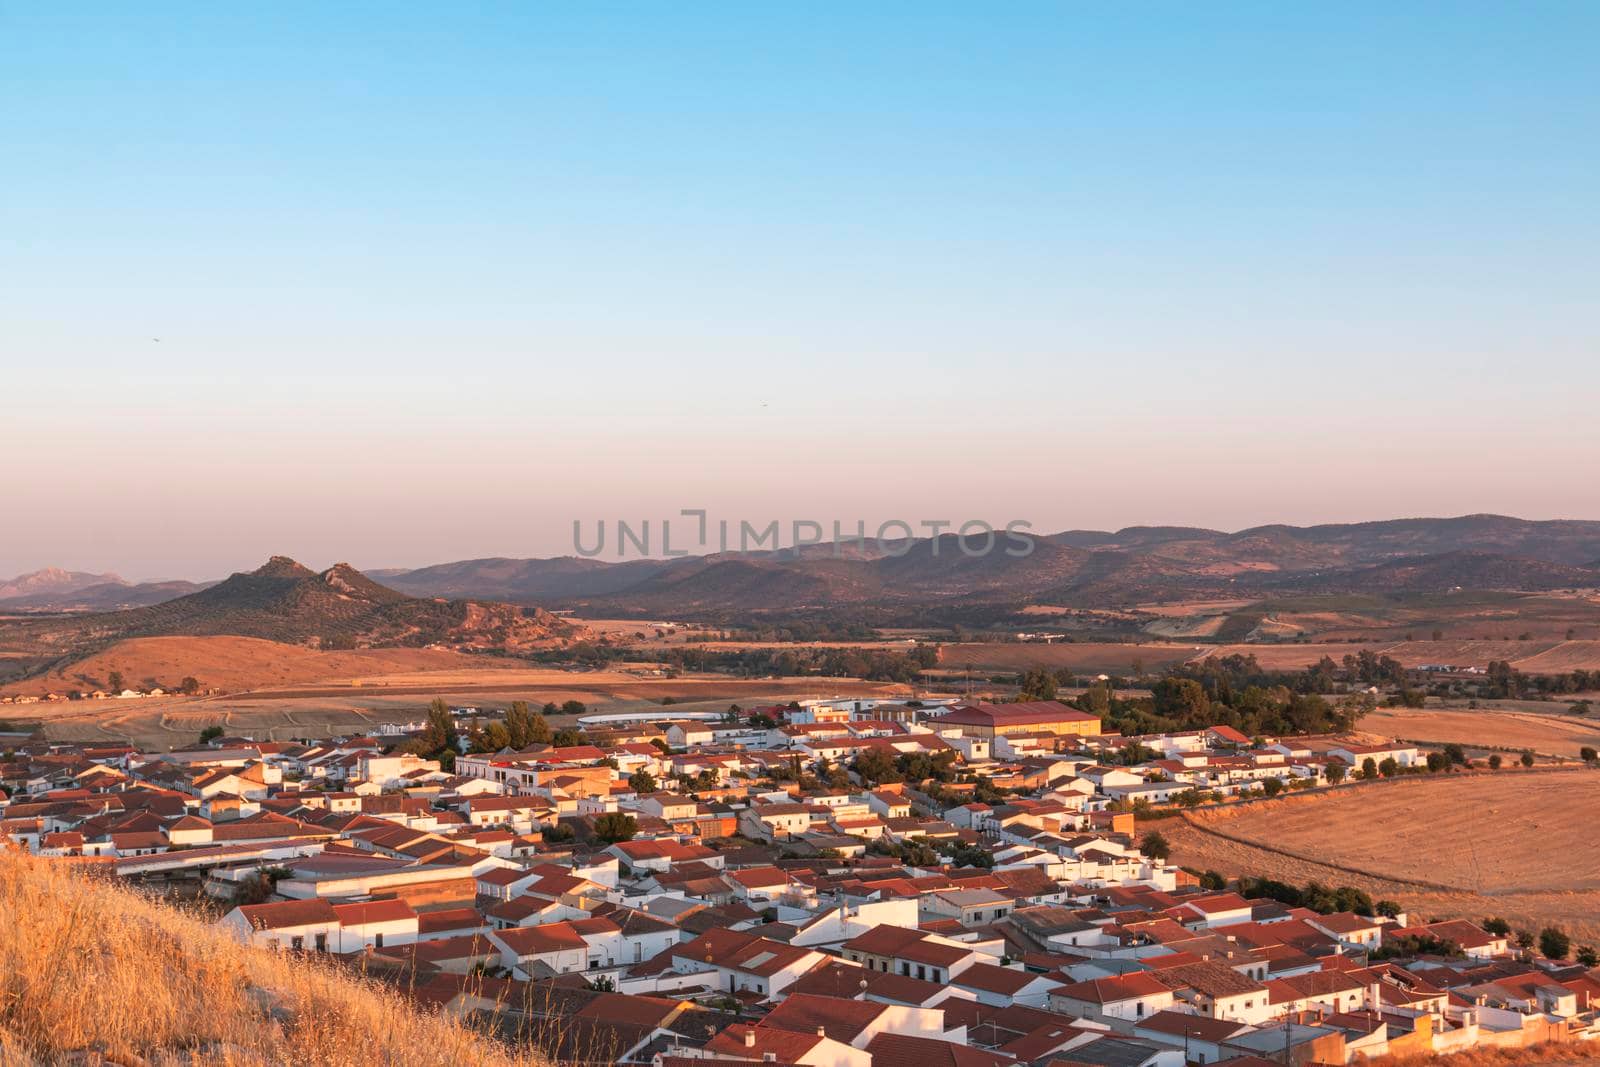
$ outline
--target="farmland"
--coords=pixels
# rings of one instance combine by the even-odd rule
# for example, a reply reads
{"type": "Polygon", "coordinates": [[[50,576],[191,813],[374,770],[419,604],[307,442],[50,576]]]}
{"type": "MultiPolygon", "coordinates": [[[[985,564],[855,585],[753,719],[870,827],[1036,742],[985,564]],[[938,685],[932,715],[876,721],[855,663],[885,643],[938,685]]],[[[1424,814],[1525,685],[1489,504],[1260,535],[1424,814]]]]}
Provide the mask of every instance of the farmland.
{"type": "Polygon", "coordinates": [[[1430,664],[1485,668],[1490,661],[1503,660],[1524,673],[1557,674],[1580,670],[1600,670],[1600,640],[1521,640],[1501,638],[1362,642],[1329,641],[1301,643],[1224,643],[1199,641],[1206,635],[1195,630],[1167,643],[1070,642],[1047,644],[1021,643],[971,643],[942,645],[941,664],[948,666],[972,665],[976,669],[1017,671],[1037,667],[1085,672],[1126,673],[1135,659],[1148,671],[1159,671],[1186,661],[1234,655],[1254,656],[1264,670],[1297,671],[1317,664],[1324,656],[1338,662],[1363,650],[1392,657],[1410,669],[1430,664]]]}
{"type": "Polygon", "coordinates": [[[1386,706],[1361,719],[1362,729],[1382,736],[1402,738],[1412,742],[1438,744],[1457,743],[1474,750],[1530,749],[1541,755],[1576,757],[1584,746],[1600,749],[1600,720],[1579,718],[1567,715],[1499,708],[1482,709],[1444,708],[1410,709],[1386,706]]]}
{"type": "Polygon", "coordinates": [[[943,668],[960,670],[969,666],[978,671],[1021,671],[1038,667],[1054,670],[1065,669],[1078,673],[1129,674],[1137,660],[1145,671],[1160,671],[1183,662],[1198,654],[1196,646],[1188,644],[1152,644],[1075,642],[1048,644],[1022,643],[973,643],[947,644],[940,647],[940,664],[943,668]]]}
{"type": "Polygon", "coordinates": [[[1230,875],[1264,876],[1298,884],[1316,880],[1330,885],[1349,884],[1397,901],[1425,916],[1478,918],[1494,914],[1531,929],[1558,922],[1580,939],[1600,940],[1600,871],[1592,841],[1592,812],[1600,801],[1600,773],[1577,768],[1526,772],[1472,773],[1364,784],[1334,791],[1193,814],[1162,827],[1180,864],[1230,875]]]}
{"type": "Polygon", "coordinates": [[[428,701],[438,697],[455,704],[503,710],[513,699],[535,703],[580,701],[593,711],[661,710],[664,704],[682,710],[724,710],[730,703],[751,704],[823,696],[908,694],[905,686],[819,677],[751,680],[714,675],[688,675],[675,678],[644,677],[619,670],[573,671],[528,668],[425,671],[360,677],[223,695],[38,703],[18,708],[13,717],[41,722],[51,740],[99,743],[124,740],[155,751],[192,744],[203,728],[213,725],[266,740],[365,732],[382,723],[419,719],[428,701]]]}

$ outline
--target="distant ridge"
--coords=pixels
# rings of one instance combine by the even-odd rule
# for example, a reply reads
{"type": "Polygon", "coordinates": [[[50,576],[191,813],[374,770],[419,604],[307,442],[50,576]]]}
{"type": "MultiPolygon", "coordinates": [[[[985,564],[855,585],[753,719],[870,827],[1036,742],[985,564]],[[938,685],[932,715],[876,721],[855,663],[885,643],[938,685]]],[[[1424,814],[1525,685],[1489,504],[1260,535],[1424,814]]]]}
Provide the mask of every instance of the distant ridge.
{"type": "Polygon", "coordinates": [[[710,617],[799,612],[853,605],[937,606],[1039,602],[1067,607],[1103,608],[1174,597],[1237,597],[1344,592],[1380,594],[1464,588],[1530,591],[1600,585],[1600,522],[1571,520],[1536,521],[1478,513],[1450,518],[1415,518],[1304,527],[1276,524],[1229,532],[1182,526],[1137,526],[1115,531],[1074,530],[1038,537],[1033,553],[1020,557],[997,551],[976,559],[961,552],[954,538],[917,539],[887,555],[851,551],[836,559],[830,546],[751,554],[612,562],[576,558],[471,560],[383,573],[392,586],[414,595],[469,595],[614,612],[710,617]]]}
{"type": "Polygon", "coordinates": [[[111,573],[99,574],[71,571],[53,567],[47,567],[0,583],[0,602],[24,598],[44,597],[70,594],[93,586],[104,585],[128,585],[120,576],[111,573]]]}

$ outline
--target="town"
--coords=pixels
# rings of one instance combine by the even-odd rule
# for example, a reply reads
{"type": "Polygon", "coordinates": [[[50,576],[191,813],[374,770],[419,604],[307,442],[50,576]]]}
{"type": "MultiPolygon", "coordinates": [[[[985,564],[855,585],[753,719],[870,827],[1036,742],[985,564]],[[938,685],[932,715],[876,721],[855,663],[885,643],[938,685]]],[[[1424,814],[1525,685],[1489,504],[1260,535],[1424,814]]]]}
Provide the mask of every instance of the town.
{"type": "Polygon", "coordinates": [[[813,699],[708,712],[581,714],[567,727],[520,702],[502,715],[435,702],[425,717],[360,736],[269,742],[210,729],[193,746],[169,752],[13,738],[0,761],[0,835],[14,847],[196,907],[241,944],[351,969],[400,989],[420,1004],[562,1063],[690,1064],[759,1063],[836,1067],[1083,1065],[1110,1067],[1347,1063],[1389,1055],[1434,1054],[1600,1039],[1600,974],[1592,947],[1573,945],[1559,928],[1522,932],[1490,916],[1423,916],[1349,886],[1294,886],[1185,869],[1172,862],[1161,827],[1173,813],[1198,807],[1272,805],[1298,793],[1383,788],[1395,778],[1456,771],[1461,753],[1331,733],[1253,737],[1226,725],[1138,736],[1111,732],[1102,717],[1050,698],[1000,703],[935,695],[922,699],[813,699]]]}

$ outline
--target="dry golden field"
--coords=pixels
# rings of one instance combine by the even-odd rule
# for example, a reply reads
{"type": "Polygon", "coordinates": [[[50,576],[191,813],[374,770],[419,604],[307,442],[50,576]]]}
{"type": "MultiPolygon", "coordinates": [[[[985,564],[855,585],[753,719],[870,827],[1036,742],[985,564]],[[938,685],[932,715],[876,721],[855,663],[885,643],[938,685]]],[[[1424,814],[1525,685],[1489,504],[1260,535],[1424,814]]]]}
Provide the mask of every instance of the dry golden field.
{"type": "Polygon", "coordinates": [[[1577,757],[1582,747],[1600,748],[1600,719],[1585,719],[1553,713],[1517,711],[1499,708],[1485,709],[1438,708],[1414,709],[1385,707],[1361,719],[1362,731],[1419,743],[1443,744],[1454,742],[1471,748],[1490,749],[1531,749],[1539,755],[1577,757]]]}
{"type": "MultiPolygon", "coordinates": [[[[537,705],[578,700],[594,712],[652,710],[668,715],[673,710],[723,710],[730,704],[778,703],[813,697],[911,695],[908,686],[829,678],[742,679],[719,675],[692,675],[675,678],[643,677],[620,670],[568,671],[547,668],[499,669],[452,670],[373,676],[215,696],[42,703],[0,709],[0,717],[42,722],[51,740],[92,742],[128,742],[158,751],[192,744],[206,726],[222,725],[227,732],[277,740],[367,731],[381,723],[421,719],[427,703],[438,696],[453,704],[501,710],[515,699],[537,705]]],[[[555,722],[559,726],[571,723],[564,717],[555,722]]]]}
{"type": "Polygon", "coordinates": [[[229,636],[199,637],[137,637],[124,640],[49,673],[0,687],[0,692],[37,695],[104,688],[113,671],[120,673],[126,686],[142,687],[148,679],[165,688],[177,688],[185,677],[195,677],[204,687],[232,691],[299,684],[327,679],[448,670],[475,671],[515,661],[443,650],[394,648],[323,652],[302,646],[254,638],[229,636]]]}
{"type": "Polygon", "coordinates": [[[1600,943],[1600,852],[1594,844],[1593,813],[1600,804],[1600,770],[1574,769],[1488,772],[1409,778],[1196,813],[1162,825],[1178,862],[1196,868],[1269,877],[1295,883],[1349,884],[1399,902],[1423,916],[1479,918],[1501,914],[1516,925],[1537,928],[1552,922],[1565,926],[1579,941],[1600,943]]]}

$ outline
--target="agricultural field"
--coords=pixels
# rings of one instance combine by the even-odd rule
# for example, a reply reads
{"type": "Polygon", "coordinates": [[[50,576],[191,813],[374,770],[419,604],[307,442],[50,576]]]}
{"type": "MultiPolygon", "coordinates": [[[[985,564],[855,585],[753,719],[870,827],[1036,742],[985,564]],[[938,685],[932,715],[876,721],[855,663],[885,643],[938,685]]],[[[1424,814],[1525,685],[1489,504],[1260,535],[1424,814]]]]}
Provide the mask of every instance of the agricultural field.
{"type": "Polygon", "coordinates": [[[1076,673],[1130,674],[1137,659],[1145,671],[1160,671],[1196,656],[1202,650],[1191,644],[1151,644],[1078,642],[1046,644],[1024,643],[977,643],[943,644],[938,651],[941,668],[963,670],[969,666],[976,671],[1024,671],[1032,668],[1067,669],[1076,673]]]}
{"type": "Polygon", "coordinates": [[[1438,745],[1455,742],[1475,751],[1530,749],[1540,755],[1576,758],[1583,747],[1600,748],[1600,719],[1587,719],[1544,711],[1525,711],[1499,707],[1476,709],[1438,707],[1419,709],[1385,707],[1362,718],[1361,727],[1364,731],[1414,742],[1438,745]]]}
{"type": "Polygon", "coordinates": [[[247,637],[223,636],[163,636],[126,639],[45,673],[0,686],[0,693],[37,695],[108,688],[113,673],[121,675],[127,687],[176,689],[185,677],[195,677],[205,689],[235,691],[368,676],[444,670],[477,671],[518,661],[444,650],[403,648],[321,651],[298,645],[247,637]]]}
{"type": "Polygon", "coordinates": [[[1160,826],[1180,864],[1227,874],[1264,876],[1295,883],[1349,884],[1395,901],[1422,916],[1479,918],[1499,914],[1518,926],[1563,925],[1577,940],[1600,943],[1600,860],[1593,844],[1592,813],[1600,803],[1600,771],[1574,768],[1472,773],[1403,779],[1190,814],[1160,826]]]}
{"type": "MultiPolygon", "coordinates": [[[[426,704],[437,696],[456,706],[479,706],[489,715],[520,699],[536,705],[578,700],[592,712],[699,710],[725,710],[730,703],[745,705],[834,696],[910,696],[910,689],[901,685],[830,678],[741,679],[718,675],[691,675],[674,678],[643,677],[620,670],[568,671],[547,668],[516,670],[450,670],[374,676],[216,696],[40,703],[6,709],[15,718],[41,722],[51,740],[105,743],[124,740],[148,749],[165,750],[192,744],[204,727],[221,724],[228,732],[275,740],[363,732],[385,722],[411,721],[422,717],[426,704]]],[[[571,725],[564,717],[553,725],[571,725]]]]}
{"type": "Polygon", "coordinates": [[[1361,642],[1328,641],[1303,643],[1206,641],[1220,628],[1221,616],[1207,616],[1191,630],[1180,632],[1180,624],[1196,620],[1160,619],[1162,627],[1171,633],[1174,640],[1164,643],[1073,642],[1048,644],[1014,643],[970,643],[941,645],[941,665],[958,667],[969,663],[976,669],[1020,671],[1036,667],[1065,668],[1079,672],[1127,673],[1136,658],[1147,671],[1159,671],[1186,661],[1233,655],[1254,656],[1264,670],[1297,671],[1317,664],[1324,656],[1338,662],[1363,650],[1392,657],[1411,669],[1430,664],[1485,668],[1490,661],[1504,660],[1524,673],[1568,673],[1575,670],[1600,670],[1600,640],[1548,640],[1482,639],[1361,642]]]}

